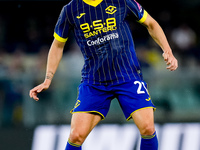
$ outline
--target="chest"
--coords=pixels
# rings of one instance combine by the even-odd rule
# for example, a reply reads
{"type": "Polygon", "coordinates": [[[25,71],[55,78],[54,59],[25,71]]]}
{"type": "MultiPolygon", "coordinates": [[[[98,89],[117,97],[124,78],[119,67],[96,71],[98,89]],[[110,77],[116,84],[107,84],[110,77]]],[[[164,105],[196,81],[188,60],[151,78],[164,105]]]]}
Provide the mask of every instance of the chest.
{"type": "Polygon", "coordinates": [[[82,1],[78,3],[74,6],[71,9],[71,21],[75,29],[84,34],[86,38],[93,34],[94,33],[103,33],[111,31],[116,30],[118,27],[124,20],[126,16],[126,9],[125,4],[123,0],[103,0],[100,4],[95,7],[87,4],[82,1]]]}

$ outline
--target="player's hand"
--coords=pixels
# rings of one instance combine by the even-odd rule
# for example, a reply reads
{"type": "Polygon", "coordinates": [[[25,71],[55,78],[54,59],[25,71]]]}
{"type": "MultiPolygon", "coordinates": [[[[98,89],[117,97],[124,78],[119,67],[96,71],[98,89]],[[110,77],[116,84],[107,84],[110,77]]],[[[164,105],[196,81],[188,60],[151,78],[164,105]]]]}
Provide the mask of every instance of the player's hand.
{"type": "Polygon", "coordinates": [[[39,100],[38,95],[37,97],[38,93],[39,93],[43,91],[48,89],[50,85],[50,81],[46,81],[41,84],[37,86],[30,90],[29,94],[30,98],[32,98],[37,101],[39,100]]]}
{"type": "Polygon", "coordinates": [[[168,52],[164,52],[163,55],[162,55],[167,65],[167,67],[166,68],[171,71],[175,71],[178,67],[178,63],[177,59],[173,56],[173,54],[168,52]]]}

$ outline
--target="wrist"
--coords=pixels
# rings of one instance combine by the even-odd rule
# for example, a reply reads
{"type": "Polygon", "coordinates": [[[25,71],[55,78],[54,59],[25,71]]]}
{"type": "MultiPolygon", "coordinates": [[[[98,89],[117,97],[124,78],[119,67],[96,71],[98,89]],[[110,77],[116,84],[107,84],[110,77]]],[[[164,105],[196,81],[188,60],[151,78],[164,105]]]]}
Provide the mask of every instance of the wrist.
{"type": "Polygon", "coordinates": [[[163,49],[164,53],[168,53],[168,54],[172,53],[172,50],[170,46],[169,46],[167,47],[166,47],[163,49]]]}
{"type": "Polygon", "coordinates": [[[166,50],[162,53],[164,53],[169,55],[173,55],[172,50],[170,49],[166,50]]]}
{"type": "Polygon", "coordinates": [[[44,82],[42,83],[45,85],[49,87],[51,83],[52,80],[45,78],[44,82]]]}
{"type": "Polygon", "coordinates": [[[46,74],[45,80],[50,80],[51,81],[53,79],[54,73],[50,71],[49,70],[46,74]]]}

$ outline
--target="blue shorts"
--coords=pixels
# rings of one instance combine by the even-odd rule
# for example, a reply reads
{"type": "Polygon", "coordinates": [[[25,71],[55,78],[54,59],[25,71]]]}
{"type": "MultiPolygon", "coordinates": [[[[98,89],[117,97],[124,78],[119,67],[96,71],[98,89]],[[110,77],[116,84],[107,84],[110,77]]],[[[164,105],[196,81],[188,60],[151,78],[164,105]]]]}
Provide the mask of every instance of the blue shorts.
{"type": "Polygon", "coordinates": [[[146,108],[151,108],[155,109],[155,107],[153,103],[152,102],[151,98],[147,89],[147,84],[143,81],[131,81],[129,82],[123,83],[115,85],[107,85],[109,86],[101,85],[93,85],[85,83],[81,83],[79,87],[78,92],[79,92],[77,100],[73,110],[72,109],[72,114],[75,113],[95,113],[99,114],[102,118],[103,119],[105,118],[109,110],[112,99],[117,98],[120,105],[127,120],[131,119],[132,118],[132,114],[138,110],[146,108]]]}

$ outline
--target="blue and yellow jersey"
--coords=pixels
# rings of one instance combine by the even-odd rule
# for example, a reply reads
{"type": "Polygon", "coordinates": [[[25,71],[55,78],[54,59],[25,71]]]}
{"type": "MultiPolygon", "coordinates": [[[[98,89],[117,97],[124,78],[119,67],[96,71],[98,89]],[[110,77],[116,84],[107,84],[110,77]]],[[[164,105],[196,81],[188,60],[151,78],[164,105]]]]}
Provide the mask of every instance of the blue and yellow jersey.
{"type": "Polygon", "coordinates": [[[91,84],[100,84],[104,85],[111,84],[116,84],[133,80],[142,80],[142,75],[140,66],[135,52],[134,45],[131,33],[129,26],[127,22],[127,16],[134,15],[138,22],[143,23],[147,17],[147,13],[140,4],[133,0],[98,0],[94,1],[90,0],[72,0],[70,3],[63,7],[57,23],[55,29],[54,36],[58,41],[63,42],[67,41],[69,32],[72,30],[83,55],[85,62],[82,71],[82,81],[91,84]]]}

